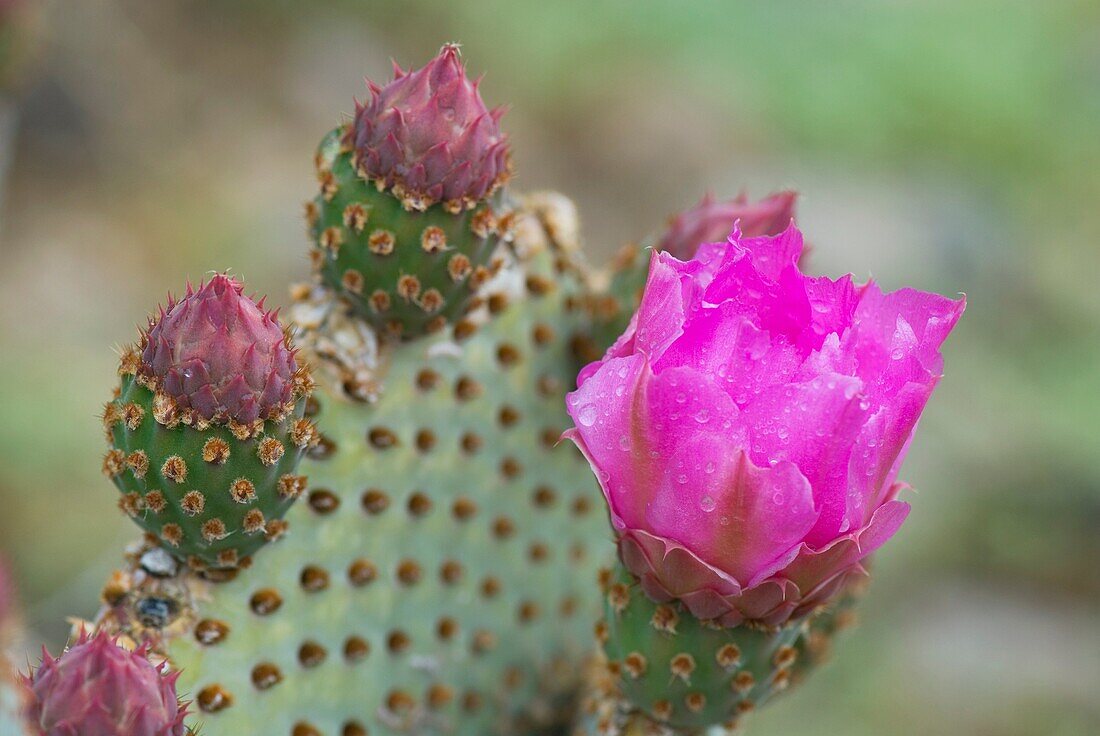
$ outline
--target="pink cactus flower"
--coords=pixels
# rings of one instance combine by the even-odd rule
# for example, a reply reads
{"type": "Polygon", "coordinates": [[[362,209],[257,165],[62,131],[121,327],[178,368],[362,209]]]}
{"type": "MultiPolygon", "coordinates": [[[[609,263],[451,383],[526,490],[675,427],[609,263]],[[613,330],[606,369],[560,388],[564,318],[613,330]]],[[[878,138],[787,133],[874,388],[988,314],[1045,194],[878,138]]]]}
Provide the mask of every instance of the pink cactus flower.
{"type": "Polygon", "coordinates": [[[181,409],[192,409],[205,420],[251,423],[258,419],[280,418],[292,407],[296,366],[295,357],[276,315],[244,294],[242,284],[228,275],[217,274],[195,291],[189,284],[186,295],[178,301],[171,299],[144,335],[139,376],[173,398],[181,409]]]}
{"type": "Polygon", "coordinates": [[[920,415],[942,373],[940,346],[964,310],[965,302],[909,289],[884,294],[876,284],[804,276],[796,265],[803,248],[802,234],[792,225],[779,235],[744,239],[736,228],[725,243],[706,244],[686,263],[665,252],[654,252],[643,299],[627,330],[602,358],[584,368],[566,404],[576,426],[566,433],[589,459],[609,505],[622,560],[654,601],[681,600],[695,616],[731,627],[748,620],[776,626],[821,606],[849,577],[863,573],[861,562],[894,534],[907,516],[909,505],[899,500],[897,474],[920,415]]]}
{"type": "Polygon", "coordinates": [[[733,223],[739,222],[743,236],[779,235],[794,219],[797,193],[793,191],[780,191],[756,202],[750,202],[745,194],[726,200],[715,200],[709,193],[697,204],[672,218],[666,231],[657,245],[657,250],[666,251],[681,260],[690,260],[702,244],[720,241],[728,234],[733,223]]]}
{"type": "Polygon", "coordinates": [[[31,694],[27,717],[34,733],[49,736],[183,736],[187,706],[177,701],[176,688],[177,673],[167,673],[167,665],[156,667],[147,660],[145,647],[129,653],[103,632],[92,637],[82,632],[78,642],[56,659],[43,649],[43,663],[24,681],[31,694]]]}
{"type": "Polygon", "coordinates": [[[410,209],[424,209],[437,201],[447,203],[453,208],[468,207],[488,196],[510,176],[509,144],[499,125],[504,108],[487,109],[478,90],[480,79],[471,81],[466,75],[457,44],[447,44],[433,60],[419,70],[406,72],[394,63],[394,79],[383,87],[367,80],[372,98],[366,105],[357,103],[354,120],[346,141],[354,148],[356,164],[361,173],[385,187],[391,187],[410,209]]]}

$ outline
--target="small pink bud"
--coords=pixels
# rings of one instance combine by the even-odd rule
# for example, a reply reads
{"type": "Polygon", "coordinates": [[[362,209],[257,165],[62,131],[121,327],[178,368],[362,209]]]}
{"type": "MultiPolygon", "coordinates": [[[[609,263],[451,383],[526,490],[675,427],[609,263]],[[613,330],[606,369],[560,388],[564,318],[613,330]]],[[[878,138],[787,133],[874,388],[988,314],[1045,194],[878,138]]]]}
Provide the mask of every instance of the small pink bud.
{"type": "Polygon", "coordinates": [[[280,416],[293,398],[296,360],[278,320],[243,293],[243,285],[228,275],[217,274],[196,291],[189,286],[186,295],[177,302],[172,299],[146,333],[140,373],[177,401],[182,409],[194,409],[203,419],[219,421],[234,420],[243,423],[280,416]]]}
{"type": "Polygon", "coordinates": [[[178,673],[167,674],[167,664],[156,667],[149,662],[144,648],[131,652],[122,648],[105,633],[89,636],[82,632],[77,643],[55,659],[44,650],[42,664],[24,680],[32,696],[26,717],[41,736],[116,736],[183,736],[187,704],[180,704],[177,698],[175,684],[178,673]]]}
{"type": "Polygon", "coordinates": [[[487,109],[478,90],[478,82],[469,79],[461,62],[458,45],[448,44],[422,69],[405,73],[395,64],[394,80],[382,87],[368,81],[371,97],[367,104],[357,104],[353,126],[348,135],[348,142],[354,146],[357,165],[370,177],[393,189],[396,195],[420,210],[435,202],[459,203],[465,206],[481,200],[493,193],[511,175],[507,137],[500,131],[499,121],[502,111],[487,109]]]}
{"type": "Polygon", "coordinates": [[[654,252],[642,301],[627,330],[602,358],[583,369],[566,406],[576,425],[565,434],[585,453],[605,493],[624,565],[639,578],[645,592],[658,602],[680,599],[695,616],[732,627],[748,619],[774,625],[804,615],[828,599],[850,576],[862,574],[861,561],[888,540],[905,520],[910,505],[895,498],[902,486],[896,477],[918,419],[942,373],[940,346],[962,313],[966,302],[905,288],[885,295],[876,284],[803,275],[796,266],[803,249],[802,234],[791,224],[779,235],[744,239],[736,228],[725,243],[703,244],[686,263],[667,252],[654,252]]]}
{"type": "Polygon", "coordinates": [[[669,252],[680,260],[690,260],[701,245],[723,240],[737,222],[743,237],[772,236],[777,235],[787,228],[794,217],[797,193],[792,191],[781,191],[751,204],[744,194],[729,200],[718,201],[708,194],[695,206],[680,213],[673,218],[657,246],[658,250],[669,252]]]}

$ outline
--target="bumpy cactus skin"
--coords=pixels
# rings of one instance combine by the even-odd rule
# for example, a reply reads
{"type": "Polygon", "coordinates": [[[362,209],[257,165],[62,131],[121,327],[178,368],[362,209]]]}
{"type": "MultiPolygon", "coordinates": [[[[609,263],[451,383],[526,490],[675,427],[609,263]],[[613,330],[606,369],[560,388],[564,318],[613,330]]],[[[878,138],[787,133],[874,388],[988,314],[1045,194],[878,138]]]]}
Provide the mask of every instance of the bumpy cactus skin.
{"type": "Polygon", "coordinates": [[[596,627],[604,658],[589,669],[585,694],[572,729],[574,736],[668,736],[673,733],[715,735],[737,730],[757,708],[800,684],[809,674],[827,662],[836,637],[855,624],[854,608],[866,586],[866,578],[858,578],[824,607],[779,629],[745,625],[725,629],[697,620],[679,604],[656,604],[642,593],[635,578],[620,567],[604,577],[605,617],[596,627]]]}
{"type": "Polygon", "coordinates": [[[123,492],[119,506],[143,529],[158,538],[166,549],[195,567],[234,568],[268,542],[278,538],[284,530],[282,518],[304,489],[307,481],[295,471],[314,433],[311,424],[300,424],[306,401],[301,399],[293,412],[278,422],[267,420],[255,435],[241,439],[228,426],[210,425],[201,431],[183,424],[170,428],[154,419],[154,394],[131,375],[123,375],[120,397],[108,404],[110,448],[104,462],[104,471],[123,492]]]}
{"type": "Polygon", "coordinates": [[[489,275],[489,259],[500,242],[499,229],[508,222],[499,191],[471,209],[450,210],[441,202],[419,210],[408,210],[396,196],[355,172],[352,151],[343,142],[348,135],[342,127],[328,134],[317,151],[316,163],[322,191],[307,207],[307,218],[315,248],[311,255],[322,280],[352,303],[359,314],[381,333],[409,339],[440,330],[464,311],[489,275]]]}
{"type": "MultiPolygon", "coordinates": [[[[474,314],[446,335],[384,347],[375,376],[381,395],[376,403],[357,403],[325,380],[326,369],[318,369],[319,390],[311,409],[324,437],[301,468],[310,478],[308,501],[289,511],[291,532],[233,581],[209,587],[193,632],[169,642],[167,652],[200,710],[192,720],[208,736],[250,733],[261,713],[266,733],[278,735],[519,732],[533,724],[569,722],[568,701],[589,646],[600,603],[595,571],[611,554],[594,479],[574,448],[555,443],[567,422],[562,397],[577,369],[569,338],[581,317],[565,308],[577,291],[573,276],[555,274],[554,266],[565,254],[520,236],[515,248],[527,261],[502,270],[503,293],[491,288],[481,316],[489,321],[476,330],[474,314]]],[[[339,337],[322,325],[322,337],[339,337]]]]}
{"type": "Polygon", "coordinates": [[[724,628],[698,620],[678,604],[658,604],[647,598],[631,575],[620,567],[606,588],[605,618],[597,630],[619,687],[626,699],[654,720],[686,733],[713,726],[737,724],[738,719],[789,686],[792,667],[798,659],[800,642],[807,632],[806,622],[798,621],[773,630],[748,626],[724,628]]]}

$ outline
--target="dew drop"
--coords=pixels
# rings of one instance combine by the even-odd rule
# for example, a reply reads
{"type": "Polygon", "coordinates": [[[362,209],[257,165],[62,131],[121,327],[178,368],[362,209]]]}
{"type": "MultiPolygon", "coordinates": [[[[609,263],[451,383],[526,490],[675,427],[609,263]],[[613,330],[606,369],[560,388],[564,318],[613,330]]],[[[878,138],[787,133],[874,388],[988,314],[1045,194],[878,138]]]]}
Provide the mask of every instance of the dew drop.
{"type": "Polygon", "coordinates": [[[583,426],[590,427],[596,422],[597,416],[597,408],[592,404],[588,404],[581,408],[578,415],[578,420],[583,426]]]}

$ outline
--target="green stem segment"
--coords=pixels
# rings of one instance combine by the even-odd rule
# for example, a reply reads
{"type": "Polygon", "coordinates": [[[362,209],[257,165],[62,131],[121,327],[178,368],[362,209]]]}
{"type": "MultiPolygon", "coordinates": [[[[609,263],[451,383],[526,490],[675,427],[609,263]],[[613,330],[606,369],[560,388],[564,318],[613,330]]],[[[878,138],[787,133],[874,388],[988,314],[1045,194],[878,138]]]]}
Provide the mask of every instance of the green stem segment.
{"type": "Polygon", "coordinates": [[[359,314],[382,335],[410,339],[435,332],[462,315],[491,273],[490,260],[510,220],[504,213],[502,190],[470,209],[450,210],[443,204],[434,204],[423,211],[407,210],[398,198],[355,171],[352,152],[343,146],[344,129],[337,129],[329,133],[319,146],[316,161],[321,193],[307,205],[307,219],[315,246],[311,256],[323,282],[350,302],[359,314]]]}
{"type": "Polygon", "coordinates": [[[615,684],[616,697],[622,699],[619,728],[642,717],[683,734],[699,734],[714,726],[735,727],[744,715],[756,709],[787,688],[796,675],[801,675],[818,660],[805,655],[810,648],[820,652],[822,640],[837,631],[837,612],[823,611],[776,629],[746,625],[728,629],[695,618],[680,603],[656,603],[645,595],[636,579],[620,565],[607,577],[604,619],[597,624],[597,636],[606,655],[608,671],[615,684]]]}

